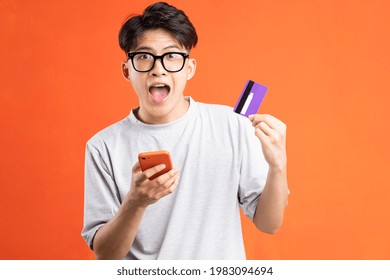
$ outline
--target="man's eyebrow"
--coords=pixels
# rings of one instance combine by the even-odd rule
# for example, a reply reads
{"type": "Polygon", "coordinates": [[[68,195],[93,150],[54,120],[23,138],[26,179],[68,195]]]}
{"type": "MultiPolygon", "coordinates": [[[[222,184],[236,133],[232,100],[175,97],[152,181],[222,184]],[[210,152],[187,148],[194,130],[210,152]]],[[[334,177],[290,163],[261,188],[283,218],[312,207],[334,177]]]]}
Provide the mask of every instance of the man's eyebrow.
{"type": "Polygon", "coordinates": [[[176,49],[180,49],[178,50],[182,49],[177,45],[171,45],[166,47],[165,46],[164,50],[169,49],[174,49],[172,48],[176,49]]]}
{"type": "Polygon", "coordinates": [[[136,47],[135,52],[142,51],[153,51],[153,49],[151,47],[141,46],[137,48],[136,47]]]}
{"type": "MultiPolygon", "coordinates": [[[[141,46],[137,48],[136,47],[135,52],[143,51],[147,51],[152,52],[155,50],[151,47],[145,46],[141,46]]],[[[181,48],[177,45],[170,45],[168,46],[163,48],[163,50],[176,49],[181,50],[181,48]]]]}

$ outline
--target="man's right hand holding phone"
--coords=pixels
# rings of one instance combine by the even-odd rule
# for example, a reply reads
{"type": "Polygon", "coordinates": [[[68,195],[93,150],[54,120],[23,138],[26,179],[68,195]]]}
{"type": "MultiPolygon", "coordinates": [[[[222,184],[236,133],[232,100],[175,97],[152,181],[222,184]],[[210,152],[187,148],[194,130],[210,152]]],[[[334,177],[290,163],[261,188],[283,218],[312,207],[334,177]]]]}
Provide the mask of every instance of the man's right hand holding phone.
{"type": "Polygon", "coordinates": [[[179,182],[180,175],[178,169],[174,168],[167,172],[152,180],[149,179],[155,174],[159,172],[165,168],[165,164],[160,164],[143,171],[141,169],[139,162],[138,162],[133,166],[132,173],[132,177],[130,190],[125,199],[125,200],[130,200],[132,205],[146,208],[147,206],[156,202],[163,197],[172,193],[176,188],[179,182]]]}

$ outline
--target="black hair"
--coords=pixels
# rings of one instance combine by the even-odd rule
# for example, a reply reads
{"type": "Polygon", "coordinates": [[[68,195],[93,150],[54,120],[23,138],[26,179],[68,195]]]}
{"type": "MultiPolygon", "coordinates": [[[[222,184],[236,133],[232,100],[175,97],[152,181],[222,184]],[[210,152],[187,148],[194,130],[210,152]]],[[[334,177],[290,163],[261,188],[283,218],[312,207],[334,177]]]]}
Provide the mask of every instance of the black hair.
{"type": "Polygon", "coordinates": [[[147,7],[141,15],[132,16],[128,18],[122,26],[119,33],[119,44],[122,50],[126,53],[130,52],[136,45],[138,39],[145,31],[157,29],[161,28],[167,31],[173,35],[185,49],[189,50],[196,46],[198,39],[196,31],[186,14],[182,11],[164,2],[158,2],[147,7]]]}

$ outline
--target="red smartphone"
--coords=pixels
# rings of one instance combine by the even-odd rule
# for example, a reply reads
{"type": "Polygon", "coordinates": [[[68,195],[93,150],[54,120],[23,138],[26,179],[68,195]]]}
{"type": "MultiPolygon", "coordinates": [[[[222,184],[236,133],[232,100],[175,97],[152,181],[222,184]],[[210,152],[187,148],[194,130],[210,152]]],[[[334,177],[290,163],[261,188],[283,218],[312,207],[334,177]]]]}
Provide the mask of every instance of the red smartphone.
{"type": "Polygon", "coordinates": [[[138,159],[140,164],[141,170],[144,171],[152,167],[156,166],[160,164],[165,164],[165,168],[162,170],[158,172],[149,178],[149,180],[152,180],[169,171],[173,168],[171,159],[169,151],[165,150],[158,150],[160,151],[145,152],[141,153],[138,155],[138,159]]]}

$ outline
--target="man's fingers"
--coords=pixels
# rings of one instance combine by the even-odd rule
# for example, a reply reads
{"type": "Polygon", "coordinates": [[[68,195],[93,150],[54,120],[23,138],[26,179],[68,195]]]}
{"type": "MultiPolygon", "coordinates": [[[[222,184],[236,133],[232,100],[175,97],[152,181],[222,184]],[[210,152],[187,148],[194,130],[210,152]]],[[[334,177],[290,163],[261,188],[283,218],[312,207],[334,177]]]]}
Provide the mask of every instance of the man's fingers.
{"type": "Polygon", "coordinates": [[[249,119],[252,121],[252,125],[256,128],[259,128],[263,130],[266,134],[270,136],[273,132],[273,130],[279,133],[280,134],[285,135],[286,133],[286,126],[283,122],[276,118],[270,115],[266,114],[257,114],[255,115],[251,115],[249,119]]]}
{"type": "Polygon", "coordinates": [[[253,126],[256,127],[259,123],[264,122],[265,122],[272,128],[273,128],[272,124],[276,121],[274,121],[275,118],[270,115],[266,114],[254,114],[256,115],[251,115],[249,118],[249,120],[251,120],[253,126]]]}
{"type": "Polygon", "coordinates": [[[278,119],[271,115],[267,114],[256,114],[250,116],[249,119],[252,123],[253,126],[257,126],[259,123],[264,122],[271,128],[274,129],[281,126],[284,126],[284,123],[278,119]]]}
{"type": "Polygon", "coordinates": [[[178,172],[178,169],[172,169],[172,170],[158,177],[153,180],[148,182],[148,196],[157,200],[173,192],[178,184],[178,179],[180,176],[178,172]]]}
{"type": "Polygon", "coordinates": [[[139,162],[137,161],[134,165],[132,169],[132,176],[134,177],[134,181],[139,184],[143,182],[147,179],[146,175],[142,172],[139,162]]]}
{"type": "Polygon", "coordinates": [[[265,144],[265,141],[266,143],[268,137],[260,128],[256,128],[255,131],[256,136],[259,138],[261,143],[264,144],[265,144]]]}
{"type": "Polygon", "coordinates": [[[179,170],[177,168],[173,168],[173,169],[161,175],[153,180],[153,182],[158,184],[159,185],[163,185],[167,182],[171,180],[179,173],[179,170]]]}
{"type": "Polygon", "coordinates": [[[157,193],[156,194],[156,198],[159,199],[169,194],[173,193],[173,192],[179,184],[180,176],[179,174],[176,174],[172,179],[166,182],[166,184],[164,184],[164,187],[161,187],[159,192],[157,193]]]}
{"type": "Polygon", "coordinates": [[[165,164],[161,164],[157,165],[148,169],[143,172],[148,179],[150,178],[157,173],[161,171],[166,167],[165,164]]]}
{"type": "Polygon", "coordinates": [[[260,122],[256,127],[256,128],[260,129],[263,133],[269,136],[271,136],[273,132],[273,130],[268,124],[264,122],[260,122]]]}
{"type": "Polygon", "coordinates": [[[138,161],[136,161],[136,162],[132,168],[132,173],[138,173],[142,171],[140,165],[138,161]]]}

